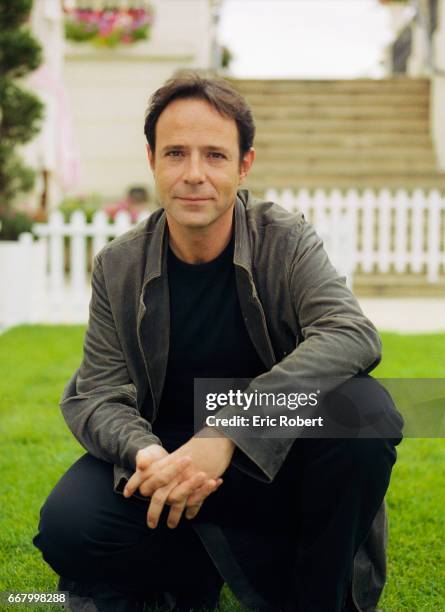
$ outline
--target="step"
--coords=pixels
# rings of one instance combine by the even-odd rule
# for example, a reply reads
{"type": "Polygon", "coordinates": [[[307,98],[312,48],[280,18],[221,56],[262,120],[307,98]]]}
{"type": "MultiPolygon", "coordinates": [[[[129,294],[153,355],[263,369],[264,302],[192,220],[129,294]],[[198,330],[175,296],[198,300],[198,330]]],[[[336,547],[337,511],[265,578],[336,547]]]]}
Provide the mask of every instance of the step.
{"type": "Polygon", "coordinates": [[[414,93],[421,94],[429,91],[430,83],[428,79],[394,78],[390,79],[370,79],[332,80],[259,80],[251,79],[230,81],[234,87],[244,95],[251,93],[266,95],[276,93],[304,93],[314,92],[325,95],[330,95],[335,92],[346,94],[379,92],[384,93],[390,92],[395,93],[414,93]]]}
{"type": "Polygon", "coordinates": [[[248,94],[246,98],[254,113],[254,114],[263,107],[267,107],[273,105],[277,107],[284,107],[307,106],[324,108],[329,105],[336,107],[349,107],[353,104],[358,107],[371,105],[376,107],[415,108],[429,108],[429,92],[426,91],[420,94],[414,93],[408,95],[403,92],[399,94],[380,94],[358,93],[353,95],[333,92],[329,94],[329,99],[325,94],[311,93],[305,92],[293,94],[272,93],[267,95],[255,94],[248,94]]]}
{"type": "Polygon", "coordinates": [[[440,278],[437,283],[429,283],[425,274],[396,274],[392,273],[378,274],[369,274],[357,273],[353,275],[353,291],[359,297],[434,297],[445,296],[445,277],[440,278]]]}
{"type": "Polygon", "coordinates": [[[380,162],[383,166],[394,161],[413,163],[419,162],[431,165],[436,169],[436,159],[431,147],[415,148],[384,148],[378,147],[372,148],[336,147],[302,146],[298,148],[289,146],[283,148],[278,145],[268,147],[255,144],[256,154],[255,166],[262,163],[269,164],[311,160],[316,161],[332,161],[352,164],[358,161],[364,161],[373,163],[380,162]]]}
{"type": "Polygon", "coordinates": [[[311,146],[365,148],[375,147],[426,148],[430,149],[432,147],[431,136],[427,133],[421,132],[412,134],[408,133],[367,133],[363,134],[357,133],[339,133],[326,131],[320,132],[313,132],[296,135],[292,133],[280,133],[272,132],[267,129],[261,129],[256,135],[254,145],[260,147],[283,147],[306,148],[311,146]]]}
{"type": "Polygon", "coordinates": [[[341,121],[346,120],[373,120],[377,121],[384,120],[405,120],[409,121],[417,119],[421,119],[427,121],[429,117],[429,108],[401,107],[376,107],[370,106],[362,107],[349,105],[344,107],[337,107],[327,104],[323,107],[297,106],[290,106],[284,107],[272,105],[254,110],[254,117],[256,121],[271,120],[314,120],[337,119],[341,121]]]}
{"type": "Polygon", "coordinates": [[[257,131],[259,132],[266,128],[267,131],[274,130],[278,132],[289,132],[291,131],[300,133],[317,132],[326,130],[332,132],[357,132],[365,133],[369,132],[386,133],[417,133],[428,132],[429,128],[429,121],[427,118],[421,119],[413,118],[415,119],[382,119],[368,120],[362,119],[338,120],[330,118],[320,119],[272,119],[266,120],[260,119],[256,121],[257,131]]]}
{"type": "Polygon", "coordinates": [[[309,175],[318,174],[349,175],[377,174],[384,176],[396,174],[434,172],[435,164],[428,160],[410,159],[386,159],[382,160],[374,159],[348,159],[338,160],[334,158],[326,159],[308,157],[293,162],[273,159],[266,160],[259,158],[255,163],[251,171],[252,176],[258,174],[264,176],[268,175],[275,177],[300,175],[305,174],[309,175]]]}
{"type": "Polygon", "coordinates": [[[427,173],[422,175],[389,176],[385,177],[369,175],[344,175],[340,176],[324,175],[304,175],[288,177],[256,177],[249,175],[244,184],[256,192],[261,193],[270,188],[283,189],[287,188],[296,189],[306,188],[312,190],[319,188],[326,189],[332,189],[337,188],[346,190],[351,189],[363,190],[368,188],[378,190],[386,188],[394,191],[398,189],[414,190],[418,188],[427,190],[438,189],[445,193],[445,175],[427,173]]]}
{"type": "MultiPolygon", "coordinates": [[[[364,172],[357,174],[350,172],[335,173],[321,172],[315,170],[304,173],[299,171],[297,166],[292,173],[287,175],[283,174],[276,174],[273,179],[282,183],[296,181],[300,182],[306,179],[322,179],[333,183],[337,180],[366,181],[377,181],[380,183],[384,183],[390,180],[412,182],[425,181],[439,182],[445,183],[445,173],[433,172],[412,172],[408,174],[396,173],[390,173],[386,176],[381,175],[380,170],[378,173],[364,172]]],[[[269,181],[271,177],[267,176],[265,172],[261,172],[259,176],[255,176],[255,182],[264,182],[269,181]]],[[[254,177],[253,168],[249,176],[254,177]]]]}

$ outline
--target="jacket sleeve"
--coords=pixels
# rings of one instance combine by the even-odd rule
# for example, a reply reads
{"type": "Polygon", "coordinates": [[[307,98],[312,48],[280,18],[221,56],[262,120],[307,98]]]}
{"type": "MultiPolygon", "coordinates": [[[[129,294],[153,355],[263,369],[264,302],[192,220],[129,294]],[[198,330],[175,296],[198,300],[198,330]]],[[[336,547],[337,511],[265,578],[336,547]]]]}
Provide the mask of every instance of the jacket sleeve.
{"type": "MultiPolygon", "coordinates": [[[[325,394],[360,372],[367,373],[377,366],[381,358],[381,341],[373,324],[363,313],[355,297],[346,285],[344,277],[340,277],[331,263],[323,247],[323,243],[310,224],[303,222],[295,252],[289,255],[290,264],[287,270],[289,289],[303,341],[290,353],[268,371],[252,380],[246,392],[276,392],[297,391],[299,382],[318,380],[317,384],[325,394]]],[[[233,461],[239,468],[253,476],[266,481],[272,481],[286,458],[295,438],[260,437],[256,438],[247,437],[239,427],[234,436],[232,429],[226,433],[237,445],[233,461]]],[[[228,406],[219,411],[218,416],[226,417],[244,413],[241,409],[228,406]]],[[[285,408],[283,413],[289,414],[285,408]]]]}
{"type": "Polygon", "coordinates": [[[90,304],[89,319],[84,342],[84,353],[82,363],[65,388],[60,404],[64,418],[75,437],[86,450],[96,457],[127,469],[135,470],[135,457],[138,450],[151,444],[160,444],[160,440],[152,434],[150,422],[141,417],[137,407],[136,388],[130,379],[123,353],[116,330],[106,288],[101,262],[99,254],[95,260],[92,281],[92,296],[90,304]]]}

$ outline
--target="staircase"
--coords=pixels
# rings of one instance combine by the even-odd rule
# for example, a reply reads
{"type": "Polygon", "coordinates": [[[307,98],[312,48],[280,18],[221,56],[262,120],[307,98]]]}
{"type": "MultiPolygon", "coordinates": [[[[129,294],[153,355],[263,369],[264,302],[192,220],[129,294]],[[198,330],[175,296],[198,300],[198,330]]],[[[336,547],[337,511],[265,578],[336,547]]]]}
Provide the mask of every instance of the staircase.
{"type": "Polygon", "coordinates": [[[412,190],[416,188],[445,190],[445,173],[438,170],[429,128],[429,108],[430,80],[398,77],[384,80],[309,81],[289,80],[232,80],[232,85],[244,95],[252,108],[257,128],[255,143],[257,159],[245,185],[258,195],[262,195],[267,188],[349,189],[382,188],[412,190]]]}

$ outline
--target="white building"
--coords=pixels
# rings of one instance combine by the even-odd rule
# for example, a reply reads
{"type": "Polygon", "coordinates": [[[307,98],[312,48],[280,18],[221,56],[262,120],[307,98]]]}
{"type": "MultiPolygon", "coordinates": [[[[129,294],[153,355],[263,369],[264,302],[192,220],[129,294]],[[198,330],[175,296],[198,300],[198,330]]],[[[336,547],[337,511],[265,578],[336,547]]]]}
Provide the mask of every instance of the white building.
{"type": "MultiPolygon", "coordinates": [[[[153,7],[155,16],[149,40],[110,49],[98,49],[88,43],[63,42],[63,25],[62,0],[35,0],[32,23],[34,32],[44,47],[46,59],[45,74],[54,76],[66,92],[63,113],[68,113],[67,122],[72,126],[72,144],[67,142],[71,137],[61,135],[60,101],[49,100],[46,82],[40,75],[36,80],[45,81],[32,85],[47,105],[47,120],[41,135],[28,149],[27,158],[40,171],[36,191],[44,189],[43,178],[46,169],[49,208],[55,207],[66,190],[78,194],[99,193],[109,199],[122,197],[130,186],[142,186],[150,189],[152,182],[147,163],[143,130],[144,114],[150,94],[177,70],[191,68],[212,69],[217,55],[216,34],[217,11],[221,0],[119,0],[113,4],[120,6],[139,6],[148,2],[153,7]],[[64,162],[76,167],[60,169],[60,152],[69,159],[64,162]],[[67,174],[75,175],[66,180],[62,176],[67,174]]],[[[100,8],[105,3],[100,0],[90,0],[86,5],[100,8]]],[[[65,0],[65,6],[73,6],[75,2],[65,0]]]]}

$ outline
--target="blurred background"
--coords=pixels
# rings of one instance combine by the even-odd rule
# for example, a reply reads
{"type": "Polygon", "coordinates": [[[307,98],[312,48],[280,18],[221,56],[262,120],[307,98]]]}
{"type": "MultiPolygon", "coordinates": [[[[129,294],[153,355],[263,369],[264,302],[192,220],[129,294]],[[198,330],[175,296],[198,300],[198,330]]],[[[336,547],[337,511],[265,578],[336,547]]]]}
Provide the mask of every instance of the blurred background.
{"type": "Polygon", "coordinates": [[[2,37],[0,181],[0,328],[24,322],[86,322],[92,257],[105,243],[154,210],[157,205],[145,151],[144,113],[150,94],[178,70],[192,68],[227,78],[250,102],[257,122],[257,160],[246,184],[256,196],[274,199],[290,210],[301,209],[322,236],[331,259],[380,326],[412,329],[414,312],[427,307],[429,316],[417,321],[418,329],[445,328],[445,0],[123,0],[1,0],[2,37]]]}

